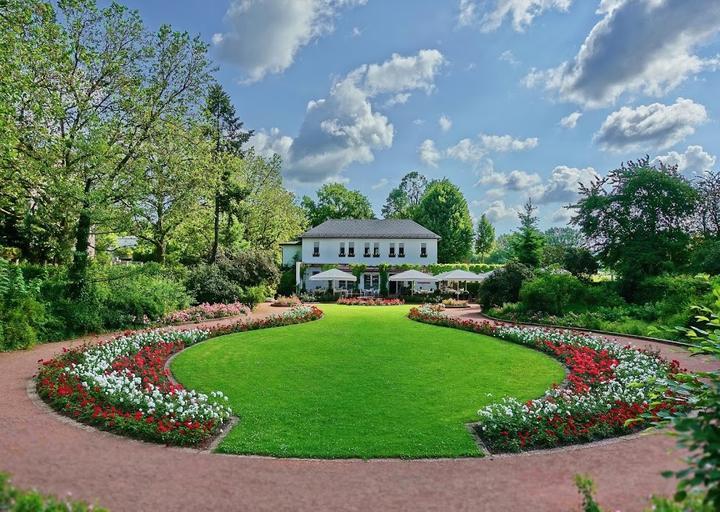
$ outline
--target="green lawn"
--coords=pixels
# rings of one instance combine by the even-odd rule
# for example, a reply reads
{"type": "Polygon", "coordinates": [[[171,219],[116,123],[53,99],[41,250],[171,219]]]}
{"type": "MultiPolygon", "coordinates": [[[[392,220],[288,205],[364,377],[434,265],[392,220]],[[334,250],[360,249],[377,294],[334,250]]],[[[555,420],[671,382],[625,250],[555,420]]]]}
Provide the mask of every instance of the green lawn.
{"type": "Polygon", "coordinates": [[[219,451],[226,453],[328,458],[357,457],[451,457],[480,455],[464,424],[477,420],[477,409],[507,394],[524,400],[539,396],[546,389],[564,378],[564,370],[558,362],[536,351],[479,334],[418,323],[405,318],[410,306],[378,307],[323,305],[324,318],[310,323],[223,336],[186,350],[172,361],[172,372],[185,386],[206,392],[220,389],[229,396],[231,406],[241,420],[220,445],[219,451]]]}

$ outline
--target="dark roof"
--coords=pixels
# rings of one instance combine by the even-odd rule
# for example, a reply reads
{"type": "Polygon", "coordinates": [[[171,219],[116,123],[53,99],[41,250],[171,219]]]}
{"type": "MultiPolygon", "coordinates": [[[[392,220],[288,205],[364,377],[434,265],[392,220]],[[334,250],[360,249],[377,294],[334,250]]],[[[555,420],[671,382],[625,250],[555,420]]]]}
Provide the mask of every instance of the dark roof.
{"type": "Polygon", "coordinates": [[[438,235],[409,219],[349,219],[347,220],[328,220],[304,233],[300,238],[403,238],[426,239],[440,239],[438,235]]]}

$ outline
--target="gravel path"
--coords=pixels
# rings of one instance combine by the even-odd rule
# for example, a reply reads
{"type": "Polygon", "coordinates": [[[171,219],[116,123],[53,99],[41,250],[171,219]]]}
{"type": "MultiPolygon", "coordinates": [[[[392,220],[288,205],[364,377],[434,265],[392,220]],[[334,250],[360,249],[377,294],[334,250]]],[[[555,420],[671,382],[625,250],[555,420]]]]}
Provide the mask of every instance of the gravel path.
{"type": "MultiPolygon", "coordinates": [[[[599,502],[610,510],[641,511],[651,493],[672,493],[675,482],[662,478],[659,471],[679,467],[681,454],[674,450],[674,441],[661,434],[630,437],[585,447],[482,459],[432,460],[298,460],[220,455],[144,443],[77,427],[36,405],[27,395],[27,386],[40,358],[49,358],[64,347],[78,344],[74,341],[41,345],[27,351],[0,354],[0,470],[12,473],[15,484],[60,496],[67,495],[104,505],[114,511],[295,510],[382,510],[563,511],[578,510],[580,502],[572,481],[576,473],[590,474],[599,486],[599,502]]],[[[711,360],[693,357],[676,347],[622,338],[618,341],[656,347],[667,357],[677,359],[689,369],[713,368],[711,360]]],[[[452,313],[476,318],[480,314],[475,308],[452,313]]],[[[254,315],[263,316],[277,311],[263,304],[254,315]]]]}

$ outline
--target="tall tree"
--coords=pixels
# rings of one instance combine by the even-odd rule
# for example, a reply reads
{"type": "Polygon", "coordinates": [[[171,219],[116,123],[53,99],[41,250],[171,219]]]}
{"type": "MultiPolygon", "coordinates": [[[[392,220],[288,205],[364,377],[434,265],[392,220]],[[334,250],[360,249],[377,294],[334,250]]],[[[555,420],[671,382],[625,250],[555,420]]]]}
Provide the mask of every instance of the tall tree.
{"type": "Polygon", "coordinates": [[[720,239],[720,172],[712,172],[710,171],[701,176],[697,181],[696,188],[699,198],[697,216],[697,228],[701,235],[707,238],[713,238],[720,239]]]}
{"type": "Polygon", "coordinates": [[[493,248],[495,241],[495,230],[485,214],[482,215],[477,224],[477,227],[475,235],[475,252],[481,256],[484,262],[485,257],[493,248]]]}
{"type": "Polygon", "coordinates": [[[383,218],[412,218],[413,214],[413,209],[418,206],[427,187],[427,178],[414,170],[404,176],[401,180],[399,186],[391,190],[382,209],[383,218]]]}
{"type": "Polygon", "coordinates": [[[249,140],[253,132],[242,130],[243,124],[236,115],[236,111],[228,95],[218,83],[210,86],[205,105],[205,113],[207,124],[207,132],[213,146],[213,161],[216,172],[214,181],[213,210],[213,240],[210,255],[210,261],[214,263],[217,259],[220,240],[220,227],[223,215],[226,215],[228,229],[234,219],[228,214],[233,207],[233,203],[239,203],[247,196],[248,191],[238,186],[232,175],[232,165],[228,165],[229,158],[242,156],[242,145],[249,140]]]}
{"type": "Polygon", "coordinates": [[[202,194],[203,184],[197,175],[202,175],[209,166],[210,148],[197,127],[187,126],[182,120],[168,121],[147,144],[143,156],[136,163],[140,177],[136,186],[121,199],[120,217],[116,224],[126,227],[128,231],[153,247],[154,259],[159,262],[165,262],[169,244],[173,241],[176,231],[193,217],[201,215],[198,199],[202,194]]]}
{"type": "Polygon", "coordinates": [[[337,183],[328,183],[318,189],[316,202],[307,196],[302,197],[301,205],[305,211],[311,226],[316,226],[329,219],[368,219],[375,218],[369,200],[363,194],[355,190],[349,190],[345,185],[337,183]]]}
{"type": "Polygon", "coordinates": [[[104,216],[135,181],[132,164],[142,153],[144,145],[168,116],[181,116],[186,113],[208,80],[209,65],[206,59],[206,44],[162,25],[156,33],[146,31],[137,13],[114,3],[103,9],[98,9],[93,0],[60,0],[57,5],[62,23],[56,25],[55,51],[21,64],[36,89],[19,97],[14,106],[19,134],[15,150],[19,156],[17,163],[25,172],[39,178],[29,186],[28,195],[46,209],[64,208],[64,218],[75,216],[75,221],[67,223],[74,232],[75,248],[70,276],[73,284],[70,291],[77,295],[82,291],[88,259],[92,226],[102,222],[104,216]]]}
{"type": "Polygon", "coordinates": [[[571,223],[579,227],[591,249],[605,265],[617,271],[623,279],[625,296],[631,298],[641,278],[677,268],[686,262],[692,217],[696,210],[697,193],[685,179],[673,168],[652,166],[647,157],[636,162],[629,162],[588,186],[581,186],[581,199],[572,208],[577,212],[571,223]]]}
{"type": "Polygon", "coordinates": [[[446,179],[430,182],[418,206],[415,210],[414,220],[437,234],[441,237],[438,247],[438,262],[443,263],[465,262],[469,257],[472,250],[474,229],[467,203],[460,189],[446,179]]]}
{"type": "Polygon", "coordinates": [[[514,240],[513,250],[515,257],[519,262],[531,268],[536,268],[540,266],[542,260],[544,241],[543,237],[537,227],[538,218],[535,214],[536,208],[533,204],[531,199],[528,199],[523,208],[523,211],[518,214],[521,225],[519,230],[517,239],[514,240]]]}
{"type": "Polygon", "coordinates": [[[565,258],[565,254],[568,250],[577,248],[581,246],[582,236],[578,230],[570,227],[565,226],[563,227],[554,227],[547,230],[543,233],[545,244],[543,252],[543,265],[563,264],[565,258]]]}

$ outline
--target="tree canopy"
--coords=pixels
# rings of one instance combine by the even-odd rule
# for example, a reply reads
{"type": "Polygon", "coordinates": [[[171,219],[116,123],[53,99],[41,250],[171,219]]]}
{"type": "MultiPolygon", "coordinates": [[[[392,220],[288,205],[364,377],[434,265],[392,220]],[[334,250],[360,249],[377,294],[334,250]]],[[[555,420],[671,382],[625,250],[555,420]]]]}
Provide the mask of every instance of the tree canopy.
{"type": "Polygon", "coordinates": [[[399,186],[391,190],[382,209],[382,214],[384,218],[412,218],[414,214],[414,209],[418,206],[427,187],[427,178],[414,170],[404,176],[401,180],[399,186]]]}
{"type": "Polygon", "coordinates": [[[531,199],[528,199],[524,206],[523,210],[518,214],[521,224],[517,237],[513,242],[513,252],[516,260],[530,268],[536,268],[540,266],[542,259],[545,241],[537,226],[538,218],[535,214],[536,208],[533,204],[531,199]]]}
{"type": "Polygon", "coordinates": [[[468,259],[472,251],[474,229],[467,202],[459,188],[448,180],[444,179],[430,182],[418,206],[415,210],[414,220],[442,237],[438,245],[438,263],[464,262],[468,259]]]}
{"type": "Polygon", "coordinates": [[[485,214],[482,215],[478,222],[475,237],[475,252],[481,256],[483,260],[492,249],[495,243],[495,230],[485,214]]]}
{"type": "Polygon", "coordinates": [[[311,226],[316,226],[329,219],[373,219],[374,215],[368,198],[358,191],[348,189],[345,185],[338,183],[329,183],[320,187],[316,193],[318,199],[314,200],[308,196],[303,196],[301,204],[311,226]]]}

